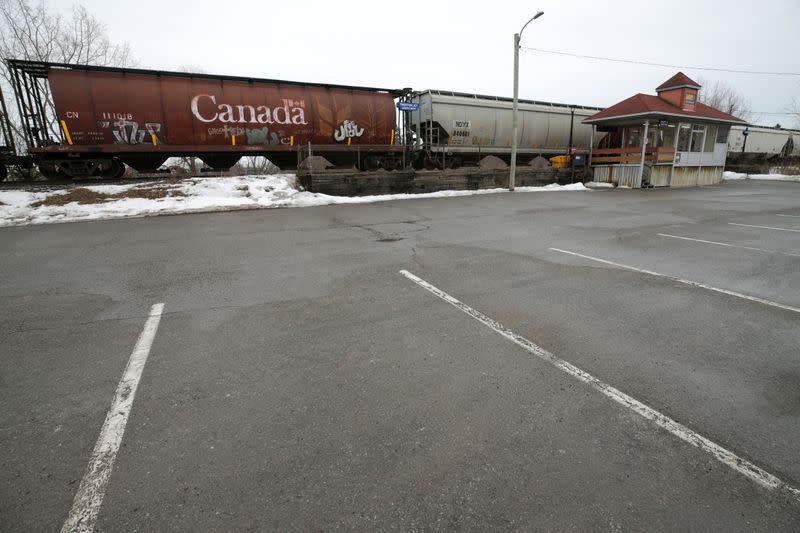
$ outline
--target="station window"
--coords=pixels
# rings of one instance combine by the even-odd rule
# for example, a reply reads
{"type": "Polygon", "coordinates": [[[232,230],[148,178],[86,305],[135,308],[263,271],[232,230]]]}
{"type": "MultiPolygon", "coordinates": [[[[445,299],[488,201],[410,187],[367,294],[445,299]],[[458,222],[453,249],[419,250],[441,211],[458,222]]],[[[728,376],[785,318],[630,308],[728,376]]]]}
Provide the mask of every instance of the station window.
{"type": "Polygon", "coordinates": [[[669,148],[675,148],[675,136],[676,126],[671,124],[665,127],[660,128],[662,135],[663,140],[661,146],[669,148]]]}
{"type": "Polygon", "coordinates": [[[730,126],[719,126],[716,138],[716,143],[727,143],[729,134],[730,126]]]}
{"type": "Polygon", "coordinates": [[[648,130],[648,137],[647,144],[648,142],[648,147],[653,148],[663,146],[663,132],[654,126],[648,130]]]}
{"type": "Polygon", "coordinates": [[[634,147],[641,146],[641,130],[637,127],[632,128],[626,128],[625,143],[625,147],[634,147]]]}
{"type": "Polygon", "coordinates": [[[682,152],[688,152],[689,150],[691,135],[691,128],[689,124],[681,124],[679,130],[677,147],[677,151],[682,152]]]}
{"type": "Polygon", "coordinates": [[[690,152],[701,152],[703,148],[703,137],[705,130],[705,125],[692,125],[691,142],[690,152]]]}
{"type": "Polygon", "coordinates": [[[715,125],[709,125],[706,136],[705,144],[703,148],[703,152],[713,152],[715,140],[717,136],[717,131],[718,127],[715,125]]]}

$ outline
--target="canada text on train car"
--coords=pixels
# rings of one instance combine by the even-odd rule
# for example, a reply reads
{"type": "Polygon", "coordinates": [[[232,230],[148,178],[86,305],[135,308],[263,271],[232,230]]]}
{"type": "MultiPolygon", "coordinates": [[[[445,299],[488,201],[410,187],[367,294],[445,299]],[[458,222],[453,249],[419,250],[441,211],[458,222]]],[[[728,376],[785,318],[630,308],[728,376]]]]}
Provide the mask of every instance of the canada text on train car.
{"type": "Polygon", "coordinates": [[[206,123],[218,121],[223,123],[282,124],[290,124],[303,125],[307,124],[304,107],[306,102],[302,100],[282,99],[282,106],[271,107],[264,105],[255,106],[244,104],[237,104],[217,103],[215,95],[201,94],[193,97],[191,101],[191,112],[199,120],[206,123]]]}

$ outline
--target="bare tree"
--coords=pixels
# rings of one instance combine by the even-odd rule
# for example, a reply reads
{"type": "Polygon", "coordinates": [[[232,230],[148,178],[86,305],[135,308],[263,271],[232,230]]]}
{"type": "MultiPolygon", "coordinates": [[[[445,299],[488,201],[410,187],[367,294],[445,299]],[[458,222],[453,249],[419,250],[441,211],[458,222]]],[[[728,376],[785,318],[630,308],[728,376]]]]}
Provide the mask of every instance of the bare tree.
{"type": "Polygon", "coordinates": [[[702,87],[698,95],[698,99],[700,102],[735,116],[749,122],[753,117],[752,109],[750,103],[740,91],[723,81],[717,80],[712,83],[706,80],[700,79],[699,82],[702,87]]]}
{"type": "MultiPolygon", "coordinates": [[[[38,2],[29,0],[0,0],[0,57],[3,61],[0,67],[0,81],[3,85],[3,92],[6,96],[13,94],[10,84],[11,77],[5,59],[14,59],[109,66],[131,66],[135,64],[128,43],[115,44],[110,41],[105,25],[89,13],[83,5],[75,5],[68,17],[48,8],[44,0],[38,2]]],[[[48,120],[51,132],[57,134],[57,124],[51,98],[45,83],[48,120]]],[[[14,132],[18,139],[24,138],[22,124],[15,110],[9,105],[9,114],[14,132]]]]}
{"type": "Polygon", "coordinates": [[[240,160],[239,165],[244,169],[244,173],[250,175],[274,174],[280,171],[280,169],[265,157],[261,156],[245,156],[240,160]]]}
{"type": "Polygon", "coordinates": [[[207,74],[207,71],[202,67],[196,64],[190,64],[186,63],[188,64],[183,64],[176,69],[180,72],[194,74],[207,74]]]}
{"type": "Polygon", "coordinates": [[[790,115],[794,121],[794,127],[800,129],[800,98],[795,97],[791,100],[789,105],[787,106],[787,110],[790,115]]]}

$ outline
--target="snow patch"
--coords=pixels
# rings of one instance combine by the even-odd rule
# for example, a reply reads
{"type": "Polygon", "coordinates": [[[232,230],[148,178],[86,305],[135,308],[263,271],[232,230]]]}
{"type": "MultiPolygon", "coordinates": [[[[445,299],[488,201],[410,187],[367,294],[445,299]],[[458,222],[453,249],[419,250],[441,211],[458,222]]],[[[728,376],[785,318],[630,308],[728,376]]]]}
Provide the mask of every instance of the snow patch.
{"type": "Polygon", "coordinates": [[[723,171],[723,180],[727,181],[734,180],[738,180],[747,179],[747,174],[743,173],[738,173],[730,171],[723,171]]]}
{"type": "MultiPolygon", "coordinates": [[[[306,207],[336,204],[355,204],[410,199],[456,197],[508,192],[504,188],[477,190],[452,190],[418,194],[395,194],[349,197],[334,196],[297,190],[295,175],[280,174],[275,175],[205,178],[187,178],[177,182],[157,182],[120,185],[100,185],[84,187],[96,193],[115,194],[137,188],[143,189],[168,187],[184,195],[153,199],[143,198],[119,198],[97,203],[81,204],[74,202],[61,206],[56,205],[32,207],[33,204],[54,195],[66,194],[69,189],[40,192],[12,191],[0,191],[0,214],[0,226],[11,226],[134,217],[199,212],[262,208],[306,207]]],[[[581,182],[563,186],[554,184],[538,187],[517,187],[516,192],[589,191],[581,182]]]]}
{"type": "Polygon", "coordinates": [[[787,181],[800,182],[800,176],[794,175],[770,174],[749,174],[748,179],[758,180],[781,181],[787,181]]]}
{"type": "Polygon", "coordinates": [[[755,180],[780,181],[785,181],[800,182],[800,176],[796,175],[774,174],[752,174],[738,173],[729,171],[725,171],[723,174],[723,180],[727,181],[748,179],[755,180]]]}

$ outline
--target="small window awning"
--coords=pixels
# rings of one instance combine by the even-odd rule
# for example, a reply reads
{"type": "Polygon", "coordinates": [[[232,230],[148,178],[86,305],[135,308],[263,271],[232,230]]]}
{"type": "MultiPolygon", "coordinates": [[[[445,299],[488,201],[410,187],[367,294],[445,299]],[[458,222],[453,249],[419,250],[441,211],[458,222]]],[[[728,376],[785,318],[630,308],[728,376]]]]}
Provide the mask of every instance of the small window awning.
{"type": "Polygon", "coordinates": [[[678,88],[682,88],[685,87],[699,90],[702,87],[696,82],[691,79],[682,72],[679,72],[656,88],[656,92],[658,93],[678,88]]]}

